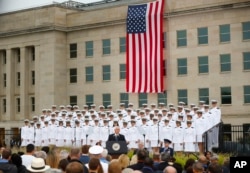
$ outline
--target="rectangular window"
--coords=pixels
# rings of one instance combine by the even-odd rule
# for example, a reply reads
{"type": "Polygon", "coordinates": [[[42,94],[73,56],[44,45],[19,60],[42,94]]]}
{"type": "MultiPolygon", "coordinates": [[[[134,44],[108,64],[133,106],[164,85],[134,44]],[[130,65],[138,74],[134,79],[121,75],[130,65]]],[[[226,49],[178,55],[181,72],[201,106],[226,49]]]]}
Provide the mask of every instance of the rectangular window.
{"type": "Polygon", "coordinates": [[[93,57],[93,41],[86,41],[85,44],[85,50],[86,52],[85,53],[86,57],[93,57]]]}
{"type": "Polygon", "coordinates": [[[167,41],[166,38],[167,40],[167,36],[166,32],[163,32],[163,48],[167,48],[167,41]]]}
{"type": "Polygon", "coordinates": [[[180,30],[178,31],[177,32],[177,47],[182,47],[187,46],[187,35],[186,30],[180,30]]]}
{"type": "Polygon", "coordinates": [[[5,72],[3,75],[3,86],[6,87],[7,85],[7,76],[5,72]]]}
{"type": "Polygon", "coordinates": [[[205,104],[209,104],[209,89],[207,88],[200,88],[199,91],[199,100],[201,101],[205,101],[205,104]]]}
{"type": "Polygon", "coordinates": [[[21,76],[20,72],[17,72],[17,86],[20,86],[21,84],[21,76]]]}
{"type": "Polygon", "coordinates": [[[208,28],[206,27],[201,27],[203,28],[198,28],[198,44],[200,45],[204,44],[208,44],[208,28]]]}
{"type": "Polygon", "coordinates": [[[220,64],[221,72],[231,71],[231,55],[229,54],[223,54],[221,55],[220,56],[220,64]]]}
{"type": "Polygon", "coordinates": [[[70,58],[76,58],[77,56],[77,44],[76,43],[72,43],[71,45],[70,43],[70,58]]]}
{"type": "Polygon", "coordinates": [[[158,93],[158,106],[159,104],[160,103],[165,103],[163,104],[167,105],[167,92],[166,91],[162,93],[158,93]]]}
{"type": "Polygon", "coordinates": [[[182,102],[181,101],[185,103],[187,106],[188,104],[188,94],[186,89],[182,89],[178,90],[178,102],[182,102]]]}
{"type": "Polygon", "coordinates": [[[139,99],[138,97],[139,103],[139,107],[143,107],[141,106],[145,103],[146,105],[148,101],[148,97],[147,93],[139,93],[138,95],[139,99]]]}
{"type": "Polygon", "coordinates": [[[103,94],[103,105],[106,109],[108,105],[111,105],[111,94],[103,94]]]}
{"type": "Polygon", "coordinates": [[[35,47],[31,47],[30,49],[31,55],[31,60],[34,61],[35,61],[35,47]]]}
{"type": "Polygon", "coordinates": [[[16,49],[16,54],[17,62],[20,63],[21,61],[20,49],[18,49],[20,48],[16,49]]]}
{"type": "Polygon", "coordinates": [[[103,81],[109,81],[111,77],[110,70],[110,65],[105,65],[102,67],[103,77],[103,81]]]}
{"type": "Polygon", "coordinates": [[[31,97],[31,111],[34,112],[35,110],[35,97],[31,97]]]}
{"type": "Polygon", "coordinates": [[[232,103],[231,92],[231,87],[221,87],[221,104],[231,104],[232,103]]]}
{"type": "Polygon", "coordinates": [[[127,107],[129,102],[129,94],[127,93],[120,93],[120,103],[124,103],[125,105],[125,107],[127,107]]]}
{"type": "Polygon", "coordinates": [[[244,103],[250,103],[250,85],[246,86],[244,86],[244,103]]]}
{"type": "Polygon", "coordinates": [[[2,64],[6,64],[7,60],[6,62],[6,50],[2,50],[0,53],[0,55],[2,62],[1,60],[2,64]]]}
{"type": "Polygon", "coordinates": [[[94,76],[93,71],[93,67],[91,66],[87,67],[85,67],[85,71],[86,77],[85,75],[86,79],[86,82],[89,82],[93,81],[94,76]]]}
{"type": "Polygon", "coordinates": [[[75,68],[71,69],[70,70],[70,83],[77,83],[77,69],[75,68]]]}
{"type": "Polygon", "coordinates": [[[230,35],[230,25],[228,24],[224,25],[220,25],[219,27],[220,37],[220,41],[221,43],[226,42],[230,42],[230,38],[231,40],[230,35]]]}
{"type": "Polygon", "coordinates": [[[70,105],[72,106],[77,105],[77,96],[70,96],[70,105]]]}
{"type": "Polygon", "coordinates": [[[165,60],[163,60],[163,76],[166,76],[167,72],[167,61],[165,60]]]}
{"type": "Polygon", "coordinates": [[[187,73],[187,58],[179,58],[181,59],[177,59],[177,65],[178,71],[178,75],[186,75],[187,73]]]}
{"type": "Polygon", "coordinates": [[[19,113],[21,108],[20,102],[20,98],[16,98],[16,99],[17,112],[19,113]]]}
{"type": "Polygon", "coordinates": [[[250,52],[244,52],[243,55],[243,70],[250,70],[250,52]]]}
{"type": "Polygon", "coordinates": [[[126,79],[126,64],[120,64],[120,79],[126,79]]]}
{"type": "Polygon", "coordinates": [[[87,95],[85,96],[85,100],[86,106],[87,104],[90,108],[90,104],[91,106],[94,102],[94,96],[92,95],[87,95]]]}
{"type": "Polygon", "coordinates": [[[35,85],[35,71],[31,71],[31,84],[34,85],[35,85]]]}
{"type": "Polygon", "coordinates": [[[209,71],[208,56],[201,56],[199,57],[198,58],[199,74],[206,73],[210,72],[209,71]]]}
{"type": "Polygon", "coordinates": [[[110,39],[106,39],[102,40],[103,54],[104,55],[109,55],[111,52],[111,44],[110,39]]]}
{"type": "Polygon", "coordinates": [[[246,22],[243,22],[242,25],[243,39],[244,40],[249,40],[250,38],[250,21],[246,22]]]}
{"type": "Polygon", "coordinates": [[[123,37],[121,38],[120,39],[120,53],[122,53],[126,52],[126,39],[127,38],[123,37]]]}
{"type": "Polygon", "coordinates": [[[3,105],[2,105],[3,107],[3,111],[5,114],[7,110],[7,106],[6,99],[3,99],[3,105]]]}

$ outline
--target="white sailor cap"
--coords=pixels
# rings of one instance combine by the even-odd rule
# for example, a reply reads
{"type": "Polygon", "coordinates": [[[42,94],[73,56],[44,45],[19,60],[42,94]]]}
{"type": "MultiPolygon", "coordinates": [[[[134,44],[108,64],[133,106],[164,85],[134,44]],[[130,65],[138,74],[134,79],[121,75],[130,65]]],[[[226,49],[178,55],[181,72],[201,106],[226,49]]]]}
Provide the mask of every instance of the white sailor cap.
{"type": "Polygon", "coordinates": [[[84,121],[89,121],[89,118],[85,118],[84,121]]]}
{"type": "Polygon", "coordinates": [[[159,105],[164,106],[165,104],[166,103],[160,102],[159,105]]]}
{"type": "Polygon", "coordinates": [[[133,106],[133,103],[129,103],[128,106],[133,106]]]}
{"type": "Polygon", "coordinates": [[[154,116],[156,117],[153,117],[153,121],[156,120],[158,120],[158,117],[154,116]]]}
{"type": "Polygon", "coordinates": [[[164,108],[163,110],[162,108],[162,112],[167,112],[168,110],[164,108]]]}
{"type": "Polygon", "coordinates": [[[102,105],[99,106],[100,109],[105,107],[102,105]]]}
{"type": "Polygon", "coordinates": [[[192,121],[191,120],[187,120],[186,123],[188,124],[192,124],[192,121]]]}
{"type": "Polygon", "coordinates": [[[183,109],[183,106],[177,106],[178,109],[183,109]]]}
{"type": "Polygon", "coordinates": [[[159,112],[159,109],[154,109],[154,112],[159,112]]]}
{"type": "Polygon", "coordinates": [[[94,112],[94,109],[90,109],[89,112],[94,112]]]}
{"type": "Polygon", "coordinates": [[[41,123],[39,121],[35,124],[37,125],[41,125],[41,123]]]}
{"type": "Polygon", "coordinates": [[[68,108],[69,108],[73,107],[70,105],[65,106],[68,108]]]}
{"type": "Polygon", "coordinates": [[[58,110],[53,111],[57,114],[61,111],[58,110]]]}
{"type": "Polygon", "coordinates": [[[190,104],[191,107],[195,107],[196,105],[193,103],[190,104]]]}
{"type": "Polygon", "coordinates": [[[55,108],[57,107],[57,105],[53,105],[50,107],[55,108]]]}
{"type": "Polygon", "coordinates": [[[130,123],[135,122],[137,121],[134,119],[129,120],[132,122],[130,123]]]}
{"type": "Polygon", "coordinates": [[[204,107],[205,108],[209,108],[209,105],[205,104],[204,107]]]}
{"type": "Polygon", "coordinates": [[[142,105],[143,107],[147,107],[149,105],[147,103],[143,103],[142,105]]]}
{"type": "Polygon", "coordinates": [[[157,105],[154,103],[149,104],[154,107],[155,106],[157,105]]]}
{"type": "Polygon", "coordinates": [[[107,108],[112,108],[114,106],[112,105],[108,105],[107,108]]]}
{"type": "Polygon", "coordinates": [[[201,100],[200,102],[199,100],[199,104],[205,104],[205,101],[201,100]]]}
{"type": "Polygon", "coordinates": [[[96,107],[96,105],[94,104],[89,105],[92,107],[96,107]]]}
{"type": "Polygon", "coordinates": [[[70,123],[71,121],[70,120],[66,120],[66,123],[70,123]]]}
{"type": "Polygon", "coordinates": [[[120,103],[120,106],[125,106],[125,103],[120,103]]]}
{"type": "Polygon", "coordinates": [[[175,107],[171,107],[168,109],[172,110],[176,110],[176,108],[175,107]]]}
{"type": "Polygon", "coordinates": [[[180,105],[185,105],[185,102],[181,101],[177,103],[180,105]]]}
{"type": "Polygon", "coordinates": [[[132,109],[130,108],[125,109],[128,111],[132,111],[132,109]]]}
{"type": "Polygon", "coordinates": [[[188,112],[192,111],[188,108],[183,109],[186,111],[184,112],[188,112]]]}
{"type": "Polygon", "coordinates": [[[88,108],[90,106],[87,105],[83,105],[83,108],[88,108]]]}
{"type": "Polygon", "coordinates": [[[98,145],[95,145],[89,148],[89,153],[92,154],[96,154],[94,155],[98,154],[101,154],[103,151],[103,147],[102,147],[98,145]]]}
{"type": "Polygon", "coordinates": [[[142,120],[147,120],[147,118],[146,117],[142,117],[142,120]]]}
{"type": "Polygon", "coordinates": [[[42,109],[42,112],[46,112],[48,110],[46,109],[42,109]]]}
{"type": "Polygon", "coordinates": [[[198,110],[197,113],[198,114],[203,114],[203,111],[202,110],[198,110]]]}
{"type": "Polygon", "coordinates": [[[141,114],[145,114],[145,111],[144,110],[140,110],[139,114],[140,113],[141,114]]]}
{"type": "Polygon", "coordinates": [[[170,103],[167,105],[170,107],[174,106],[174,104],[170,103]]]}
{"type": "Polygon", "coordinates": [[[24,122],[29,122],[29,120],[27,119],[25,119],[24,122]]]}
{"type": "Polygon", "coordinates": [[[54,111],[53,113],[52,111],[51,116],[55,116],[56,115],[54,111]]]}
{"type": "Polygon", "coordinates": [[[144,107],[145,111],[150,111],[151,109],[147,107],[145,109],[144,107]]]}
{"type": "Polygon", "coordinates": [[[38,116],[32,116],[34,117],[31,119],[35,120],[33,119],[38,119],[38,116]]]}
{"type": "Polygon", "coordinates": [[[65,108],[65,106],[63,105],[58,106],[61,108],[65,108]]]}
{"type": "Polygon", "coordinates": [[[217,100],[211,100],[211,103],[217,103],[217,100]]]}
{"type": "Polygon", "coordinates": [[[103,118],[103,122],[109,122],[109,119],[105,118],[104,120],[103,118]]]}
{"type": "Polygon", "coordinates": [[[80,107],[78,105],[74,105],[73,108],[78,109],[80,107]]]}
{"type": "Polygon", "coordinates": [[[47,112],[52,112],[52,110],[51,109],[47,109],[47,112]]]}

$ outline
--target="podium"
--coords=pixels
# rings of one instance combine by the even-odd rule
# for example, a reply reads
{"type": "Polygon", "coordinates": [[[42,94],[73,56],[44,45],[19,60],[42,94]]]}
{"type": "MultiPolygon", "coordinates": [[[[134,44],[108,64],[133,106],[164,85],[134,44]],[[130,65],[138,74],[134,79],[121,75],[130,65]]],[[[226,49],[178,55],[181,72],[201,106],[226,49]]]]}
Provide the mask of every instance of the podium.
{"type": "Polygon", "coordinates": [[[128,150],[126,141],[107,141],[106,144],[106,149],[108,150],[108,154],[110,154],[113,158],[113,156],[117,156],[121,154],[127,154],[127,152],[128,150]]]}

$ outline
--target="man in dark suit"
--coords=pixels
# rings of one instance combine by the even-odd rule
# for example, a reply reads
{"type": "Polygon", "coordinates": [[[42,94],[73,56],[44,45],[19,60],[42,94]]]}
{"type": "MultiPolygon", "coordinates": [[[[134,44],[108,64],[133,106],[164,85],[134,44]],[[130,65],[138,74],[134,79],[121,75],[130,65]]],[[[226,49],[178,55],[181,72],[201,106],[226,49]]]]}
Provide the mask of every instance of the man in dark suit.
{"type": "Polygon", "coordinates": [[[169,147],[169,146],[171,143],[172,142],[168,139],[164,139],[164,147],[160,149],[160,153],[165,152],[169,154],[169,155],[173,157],[174,153],[174,152],[173,148],[169,147]]]}
{"type": "Polygon", "coordinates": [[[120,127],[118,126],[117,125],[114,129],[114,131],[115,133],[109,135],[108,140],[109,141],[126,141],[125,136],[121,134],[120,133],[120,127]]]}

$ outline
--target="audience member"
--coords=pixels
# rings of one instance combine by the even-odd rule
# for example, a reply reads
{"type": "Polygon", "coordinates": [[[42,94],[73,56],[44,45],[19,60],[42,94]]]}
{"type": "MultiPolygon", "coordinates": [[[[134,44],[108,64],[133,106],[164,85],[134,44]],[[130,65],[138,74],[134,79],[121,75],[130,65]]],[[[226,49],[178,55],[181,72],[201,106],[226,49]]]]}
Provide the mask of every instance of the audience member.
{"type": "Polygon", "coordinates": [[[192,167],[193,168],[193,172],[196,173],[203,173],[204,172],[204,168],[202,163],[198,162],[195,162],[192,167]]]}
{"type": "Polygon", "coordinates": [[[218,164],[219,160],[219,159],[218,155],[214,154],[213,155],[210,159],[210,164],[208,166],[211,164],[218,164]]]}
{"type": "MultiPolygon", "coordinates": [[[[192,166],[195,162],[195,160],[191,158],[189,158],[186,162],[184,166],[184,170],[183,173],[187,173],[188,168],[190,171],[190,168],[192,168],[192,166]]],[[[192,170],[193,169],[191,169],[191,170],[192,170]]]]}
{"type": "Polygon", "coordinates": [[[102,151],[100,160],[101,162],[109,164],[109,160],[108,162],[106,158],[108,154],[108,150],[107,149],[103,149],[103,153],[102,151]]]}
{"type": "MultiPolygon", "coordinates": [[[[91,160],[91,158],[95,158],[99,159],[102,166],[103,172],[106,173],[108,172],[108,164],[101,161],[100,158],[102,157],[103,147],[102,147],[98,145],[95,145],[89,148],[89,155],[91,160]]],[[[85,165],[88,167],[88,164],[85,165]]]]}
{"type": "Polygon", "coordinates": [[[41,149],[41,150],[46,152],[46,154],[48,154],[50,150],[51,149],[47,146],[43,146],[41,149]]]}
{"type": "Polygon", "coordinates": [[[82,163],[86,164],[89,163],[90,158],[88,154],[88,153],[90,146],[88,145],[83,145],[81,149],[82,153],[79,159],[82,163]]]}
{"type": "Polygon", "coordinates": [[[59,156],[59,160],[66,159],[68,158],[69,154],[69,152],[68,151],[63,149],[63,150],[60,151],[59,156]]]}
{"type": "Polygon", "coordinates": [[[66,168],[66,173],[87,173],[83,171],[85,171],[83,165],[79,162],[74,161],[74,162],[69,163],[66,168]]]}
{"type": "Polygon", "coordinates": [[[46,164],[50,165],[51,168],[57,168],[59,163],[59,158],[58,149],[55,147],[53,147],[47,154],[46,160],[46,164]]]}
{"type": "Polygon", "coordinates": [[[143,173],[154,173],[155,169],[154,166],[154,162],[152,158],[146,157],[144,161],[144,165],[141,170],[143,173]]]}
{"type": "Polygon", "coordinates": [[[30,164],[31,165],[33,159],[35,159],[34,154],[35,150],[35,146],[32,144],[28,144],[26,147],[26,153],[21,156],[23,165],[27,168],[30,164]]]}
{"type": "Polygon", "coordinates": [[[40,158],[34,158],[31,163],[32,164],[28,166],[27,169],[30,173],[39,173],[37,172],[41,173],[45,173],[46,170],[50,169],[50,166],[49,165],[45,165],[45,163],[44,159],[40,158]]]}
{"type": "Polygon", "coordinates": [[[222,166],[223,173],[230,173],[230,160],[227,158],[224,162],[222,166]]]}
{"type": "Polygon", "coordinates": [[[164,169],[163,173],[177,173],[177,170],[172,166],[168,166],[164,169]]]}
{"type": "Polygon", "coordinates": [[[122,168],[120,164],[119,163],[118,159],[115,159],[111,161],[108,166],[108,173],[122,173],[122,168]]]}
{"type": "Polygon", "coordinates": [[[222,170],[222,168],[219,164],[215,163],[211,163],[208,167],[207,171],[209,172],[207,173],[223,173],[222,170]]]}
{"type": "Polygon", "coordinates": [[[99,159],[97,158],[91,158],[89,162],[89,173],[103,173],[103,170],[99,159]]]}
{"type": "Polygon", "coordinates": [[[63,158],[65,159],[62,159],[59,161],[58,168],[59,169],[64,173],[65,173],[67,165],[69,164],[69,162],[67,158],[63,158]]]}
{"type": "Polygon", "coordinates": [[[118,158],[118,160],[122,168],[122,170],[128,167],[129,165],[129,161],[130,163],[129,157],[125,154],[121,154],[118,158]]]}
{"type": "Polygon", "coordinates": [[[198,159],[198,163],[199,161],[202,165],[204,169],[204,171],[206,171],[208,166],[208,162],[206,157],[204,155],[200,155],[198,159]]]}
{"type": "MultiPolygon", "coordinates": [[[[69,161],[70,163],[75,162],[81,163],[83,167],[84,171],[84,173],[88,173],[88,168],[83,164],[85,163],[83,163],[79,160],[81,153],[80,154],[80,149],[78,148],[71,148],[70,155],[69,156],[70,160],[69,161]]],[[[67,169],[66,167],[66,171],[67,173],[67,169]]]]}
{"type": "Polygon", "coordinates": [[[26,173],[27,172],[26,167],[22,164],[22,160],[21,156],[15,153],[14,152],[11,156],[11,162],[15,165],[16,165],[18,172],[19,173],[26,173]]]}
{"type": "Polygon", "coordinates": [[[132,165],[128,166],[128,168],[130,168],[134,170],[141,170],[143,168],[145,159],[146,159],[147,156],[148,158],[148,152],[146,150],[142,149],[140,150],[138,150],[136,154],[137,156],[137,163],[136,163],[132,165]]]}
{"type": "Polygon", "coordinates": [[[5,173],[18,173],[18,171],[16,165],[10,163],[11,157],[12,152],[11,151],[10,149],[4,148],[2,152],[2,158],[0,160],[0,170],[4,172],[5,173]]]}
{"type": "Polygon", "coordinates": [[[156,169],[160,171],[162,171],[169,165],[168,162],[170,157],[171,157],[169,153],[165,152],[162,152],[160,156],[160,160],[161,160],[159,164],[157,165],[156,169]]]}
{"type": "Polygon", "coordinates": [[[46,160],[47,156],[46,152],[41,150],[40,151],[36,151],[34,154],[35,157],[37,158],[41,158],[45,160],[46,160]]]}

